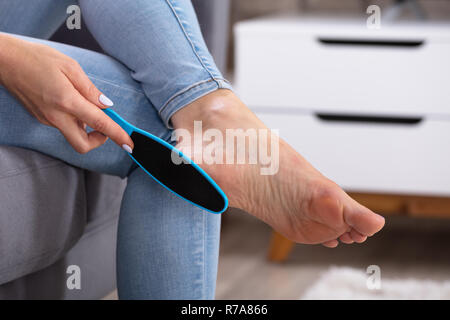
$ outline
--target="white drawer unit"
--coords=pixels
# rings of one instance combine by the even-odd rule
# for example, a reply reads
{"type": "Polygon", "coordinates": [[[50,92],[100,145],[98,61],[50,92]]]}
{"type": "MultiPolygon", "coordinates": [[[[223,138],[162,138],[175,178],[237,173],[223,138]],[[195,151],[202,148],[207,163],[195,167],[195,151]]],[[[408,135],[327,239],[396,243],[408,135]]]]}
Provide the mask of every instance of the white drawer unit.
{"type": "Polygon", "coordinates": [[[235,85],[243,100],[252,106],[297,108],[330,111],[366,113],[404,114],[450,114],[450,23],[420,24],[385,26],[378,30],[367,28],[365,20],[348,22],[297,17],[299,18],[277,18],[244,22],[237,25],[235,30],[236,42],[236,62],[235,85]]]}
{"type": "Polygon", "coordinates": [[[450,24],[414,24],[383,27],[379,30],[368,30],[364,21],[346,22],[300,18],[278,18],[244,22],[236,27],[236,59],[235,86],[240,96],[269,127],[280,130],[280,136],[286,140],[318,169],[349,191],[450,196],[450,24]]]}

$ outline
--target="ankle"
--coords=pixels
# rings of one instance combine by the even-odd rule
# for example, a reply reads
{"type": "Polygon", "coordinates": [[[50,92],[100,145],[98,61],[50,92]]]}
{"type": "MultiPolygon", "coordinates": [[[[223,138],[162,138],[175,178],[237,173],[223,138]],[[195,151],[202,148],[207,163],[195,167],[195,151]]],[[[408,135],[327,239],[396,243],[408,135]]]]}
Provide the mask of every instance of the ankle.
{"type": "Polygon", "coordinates": [[[226,118],[231,116],[236,113],[237,106],[239,105],[239,100],[232,91],[224,89],[219,89],[200,98],[176,112],[171,119],[173,125],[175,129],[182,128],[189,129],[193,127],[194,121],[202,121],[207,126],[222,121],[226,118]]]}

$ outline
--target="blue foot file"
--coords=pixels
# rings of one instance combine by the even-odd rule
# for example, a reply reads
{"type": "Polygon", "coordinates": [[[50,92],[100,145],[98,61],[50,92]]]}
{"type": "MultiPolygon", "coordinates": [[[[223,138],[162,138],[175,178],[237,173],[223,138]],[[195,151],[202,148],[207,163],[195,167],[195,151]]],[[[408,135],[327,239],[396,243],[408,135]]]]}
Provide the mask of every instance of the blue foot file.
{"type": "Polygon", "coordinates": [[[174,147],[165,141],[151,134],[132,125],[119,116],[113,109],[109,108],[103,110],[108,116],[122,127],[130,136],[134,143],[133,153],[129,155],[146,173],[164,187],[183,199],[209,212],[219,214],[225,211],[228,206],[228,200],[225,194],[209,175],[190,159],[174,147]],[[173,162],[173,152],[177,155],[179,160],[184,160],[173,162]]]}

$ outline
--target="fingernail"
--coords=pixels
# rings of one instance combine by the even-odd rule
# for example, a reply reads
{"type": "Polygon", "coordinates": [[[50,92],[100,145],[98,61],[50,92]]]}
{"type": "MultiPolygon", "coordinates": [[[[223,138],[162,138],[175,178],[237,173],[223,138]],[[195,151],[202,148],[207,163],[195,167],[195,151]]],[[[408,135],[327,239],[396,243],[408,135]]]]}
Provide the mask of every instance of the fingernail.
{"type": "Polygon", "coordinates": [[[110,99],[103,94],[102,93],[99,97],[99,101],[104,105],[110,107],[112,107],[114,104],[110,99]]]}
{"type": "Polygon", "coordinates": [[[132,154],[132,150],[131,147],[126,144],[123,144],[122,147],[125,151],[131,154],[132,154]]]}

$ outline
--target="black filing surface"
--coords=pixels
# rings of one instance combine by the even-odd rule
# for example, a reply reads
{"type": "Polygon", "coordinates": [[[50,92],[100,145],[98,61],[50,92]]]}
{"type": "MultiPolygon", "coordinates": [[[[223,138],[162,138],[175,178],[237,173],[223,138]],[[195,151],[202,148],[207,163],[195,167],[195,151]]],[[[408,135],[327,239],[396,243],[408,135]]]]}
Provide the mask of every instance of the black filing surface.
{"type": "Polygon", "coordinates": [[[177,165],[172,160],[172,150],[156,141],[140,133],[134,132],[130,135],[135,145],[132,155],[149,173],[167,187],[181,196],[194,203],[215,212],[221,211],[225,205],[224,199],[221,195],[207,179],[207,178],[191,165],[183,163],[177,165]]]}

